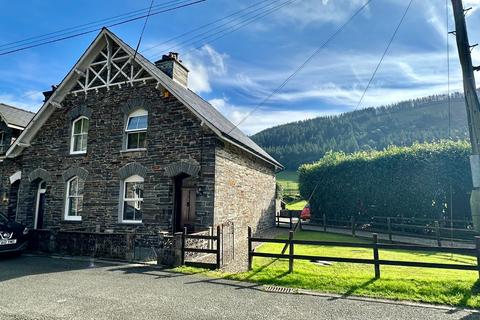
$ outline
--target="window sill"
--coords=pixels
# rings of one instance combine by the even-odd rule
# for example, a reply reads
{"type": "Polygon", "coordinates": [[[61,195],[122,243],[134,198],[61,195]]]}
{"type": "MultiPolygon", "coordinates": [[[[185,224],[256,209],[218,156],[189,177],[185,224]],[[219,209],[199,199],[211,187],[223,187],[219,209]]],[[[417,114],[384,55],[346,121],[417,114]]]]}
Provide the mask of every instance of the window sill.
{"type": "Polygon", "coordinates": [[[139,152],[143,152],[147,151],[147,148],[139,148],[135,149],[127,149],[119,151],[122,153],[128,153],[139,152]]]}
{"type": "Polygon", "coordinates": [[[126,225],[142,225],[143,223],[143,221],[120,221],[119,224],[126,225]]]}
{"type": "Polygon", "coordinates": [[[80,219],[76,220],[72,219],[63,219],[63,221],[61,222],[65,223],[74,224],[78,224],[82,223],[82,220],[80,219]]]}
{"type": "Polygon", "coordinates": [[[78,152],[74,153],[70,152],[69,155],[70,156],[84,156],[88,153],[86,152],[78,152]]]}

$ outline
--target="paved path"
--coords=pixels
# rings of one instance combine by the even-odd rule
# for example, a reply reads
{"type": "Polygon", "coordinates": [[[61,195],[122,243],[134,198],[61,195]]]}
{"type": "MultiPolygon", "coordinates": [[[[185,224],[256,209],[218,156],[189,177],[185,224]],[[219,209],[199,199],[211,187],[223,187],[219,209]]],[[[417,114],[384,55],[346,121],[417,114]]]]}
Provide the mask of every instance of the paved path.
{"type": "Polygon", "coordinates": [[[200,276],[188,276],[137,265],[113,265],[99,264],[90,269],[88,261],[79,261],[30,256],[0,261],[0,320],[53,319],[205,319],[383,319],[422,319],[426,320],[461,319],[467,320],[480,319],[478,314],[462,310],[432,308],[423,306],[410,306],[399,304],[330,297],[267,293],[252,284],[204,278],[200,276]]]}

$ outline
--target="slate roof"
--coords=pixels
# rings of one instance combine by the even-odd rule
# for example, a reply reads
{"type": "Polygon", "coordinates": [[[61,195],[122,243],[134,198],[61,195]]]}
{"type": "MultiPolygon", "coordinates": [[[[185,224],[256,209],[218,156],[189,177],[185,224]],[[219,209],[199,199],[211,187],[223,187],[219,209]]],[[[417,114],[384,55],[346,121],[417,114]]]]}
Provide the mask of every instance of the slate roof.
{"type": "Polygon", "coordinates": [[[11,125],[20,127],[25,128],[30,121],[34,117],[35,113],[21,109],[1,103],[0,104],[0,117],[6,122],[7,126],[11,125]]]}
{"type": "MultiPolygon", "coordinates": [[[[218,129],[225,138],[231,139],[249,149],[254,153],[272,162],[283,169],[283,166],[252,140],[239,129],[224,116],[213,106],[195,93],[194,92],[178,83],[164,73],[151,62],[137,52],[136,57],[147,69],[164,83],[169,91],[175,96],[179,98],[213,126],[218,129]]],[[[108,30],[106,30],[112,38],[122,44],[129,54],[134,55],[135,50],[114,34],[108,30]]]]}

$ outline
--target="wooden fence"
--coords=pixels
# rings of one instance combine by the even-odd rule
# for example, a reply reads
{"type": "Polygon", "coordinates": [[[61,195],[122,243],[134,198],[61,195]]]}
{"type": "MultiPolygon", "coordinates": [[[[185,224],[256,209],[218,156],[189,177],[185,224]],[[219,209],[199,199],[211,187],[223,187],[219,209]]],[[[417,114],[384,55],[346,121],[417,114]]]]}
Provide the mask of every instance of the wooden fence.
{"type": "MultiPolygon", "coordinates": [[[[469,229],[472,225],[470,221],[457,219],[451,220],[434,220],[422,218],[388,217],[379,217],[360,218],[352,216],[348,219],[332,219],[323,214],[321,220],[317,219],[303,224],[306,230],[310,226],[323,228],[324,232],[329,228],[349,229],[354,237],[358,231],[364,231],[388,234],[391,243],[394,235],[401,236],[412,236],[435,240],[440,247],[443,240],[454,240],[460,242],[473,242],[475,237],[480,236],[479,232],[469,229]]],[[[276,227],[293,229],[299,218],[300,211],[294,210],[282,210],[276,216],[276,227]]]]}
{"type": "Polygon", "coordinates": [[[216,231],[216,235],[212,235],[188,234],[186,228],[182,235],[182,244],[181,261],[181,265],[203,268],[208,269],[220,269],[221,265],[221,237],[220,226],[217,226],[216,231]],[[196,261],[186,261],[186,253],[207,254],[215,254],[215,263],[202,262],[196,261]],[[187,240],[189,239],[197,240],[195,241],[201,243],[194,247],[187,247],[187,240]],[[206,246],[201,244],[203,242],[209,244],[206,246]]]}
{"type": "Polygon", "coordinates": [[[413,267],[434,268],[462,270],[469,270],[478,271],[480,276],[480,237],[476,237],[476,248],[472,249],[466,248],[443,248],[427,246],[408,245],[398,244],[388,244],[378,243],[378,239],[377,234],[373,234],[373,243],[367,243],[336,242],[326,241],[298,240],[293,239],[294,232],[290,230],[288,239],[275,239],[252,237],[252,230],[249,226],[248,231],[248,266],[250,271],[252,269],[253,257],[261,257],[283,259],[288,259],[289,263],[289,273],[293,272],[295,260],[322,261],[351,263],[364,264],[374,264],[375,278],[380,278],[380,266],[383,265],[413,267]],[[414,252],[442,252],[459,254],[472,255],[477,257],[477,265],[435,263],[410,261],[380,260],[379,253],[379,249],[390,250],[406,250],[414,252]],[[295,254],[295,245],[331,246],[338,247],[347,247],[372,249],[373,259],[333,257],[321,256],[301,255],[295,254]],[[284,244],[285,246],[281,253],[272,253],[256,252],[253,248],[253,242],[260,243],[275,243],[284,244]],[[285,252],[288,246],[288,254],[285,252]]]}

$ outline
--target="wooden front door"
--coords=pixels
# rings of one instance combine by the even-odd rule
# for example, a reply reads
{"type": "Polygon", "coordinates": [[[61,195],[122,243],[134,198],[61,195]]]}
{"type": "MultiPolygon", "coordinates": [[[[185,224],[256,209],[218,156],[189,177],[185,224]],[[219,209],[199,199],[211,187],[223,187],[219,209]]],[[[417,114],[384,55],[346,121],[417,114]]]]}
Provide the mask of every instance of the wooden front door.
{"type": "Polygon", "coordinates": [[[195,219],[196,213],[195,215],[196,205],[195,207],[196,199],[196,192],[195,188],[182,188],[181,195],[182,196],[181,201],[181,206],[180,225],[182,228],[187,227],[188,231],[193,231],[195,219]]]}

